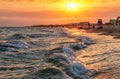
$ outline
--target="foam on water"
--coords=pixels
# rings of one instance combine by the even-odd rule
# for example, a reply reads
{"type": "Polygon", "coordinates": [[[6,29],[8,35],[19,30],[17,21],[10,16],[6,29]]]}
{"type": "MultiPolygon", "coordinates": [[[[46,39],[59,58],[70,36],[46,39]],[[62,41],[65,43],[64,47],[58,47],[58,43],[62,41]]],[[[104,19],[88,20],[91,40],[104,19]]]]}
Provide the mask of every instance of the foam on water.
{"type": "Polygon", "coordinates": [[[74,77],[78,77],[78,78],[82,76],[80,75],[86,75],[86,74],[89,70],[85,68],[83,64],[79,61],[78,61],[74,55],[74,53],[70,48],[66,47],[63,48],[64,54],[65,52],[67,56],[69,61],[70,61],[70,63],[72,71],[74,77]]]}
{"type": "Polygon", "coordinates": [[[81,62],[76,59],[74,50],[78,49],[81,50],[86,47],[88,46],[84,44],[79,43],[81,44],[76,43],[76,38],[70,37],[70,38],[65,34],[61,30],[61,28],[44,28],[38,27],[40,28],[31,27],[29,28],[19,28],[19,31],[18,28],[7,28],[1,29],[5,32],[1,34],[6,37],[2,38],[4,39],[0,39],[0,63],[0,78],[3,79],[21,79],[19,78],[26,79],[49,79],[47,78],[54,79],[91,79],[87,76],[87,72],[89,71],[81,62]],[[54,72],[54,71],[59,73],[56,76],[54,72]],[[45,73],[49,75],[49,77],[44,75],[45,73]],[[64,47],[62,46],[67,45],[64,47]],[[9,35],[8,33],[9,30],[9,35]]]}

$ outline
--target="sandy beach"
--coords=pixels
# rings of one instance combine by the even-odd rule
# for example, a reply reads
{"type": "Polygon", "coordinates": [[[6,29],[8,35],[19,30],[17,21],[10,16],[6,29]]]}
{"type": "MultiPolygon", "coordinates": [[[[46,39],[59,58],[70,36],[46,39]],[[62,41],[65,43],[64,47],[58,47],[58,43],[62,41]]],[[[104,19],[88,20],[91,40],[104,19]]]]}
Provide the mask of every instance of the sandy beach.
{"type": "Polygon", "coordinates": [[[87,31],[74,28],[69,28],[53,27],[55,28],[49,27],[1,27],[0,30],[0,79],[120,79],[120,57],[119,59],[120,52],[119,47],[120,49],[120,41],[119,39],[115,39],[113,36],[109,35],[104,35],[101,33],[87,32],[87,31]]]}

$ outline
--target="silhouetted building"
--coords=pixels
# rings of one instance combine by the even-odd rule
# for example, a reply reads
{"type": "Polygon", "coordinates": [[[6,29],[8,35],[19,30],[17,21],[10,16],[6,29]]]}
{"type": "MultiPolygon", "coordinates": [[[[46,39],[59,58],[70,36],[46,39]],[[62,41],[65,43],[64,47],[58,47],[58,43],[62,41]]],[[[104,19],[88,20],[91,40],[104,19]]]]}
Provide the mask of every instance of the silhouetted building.
{"type": "Polygon", "coordinates": [[[116,20],[114,19],[110,19],[109,23],[111,24],[109,25],[115,25],[116,24],[116,20]]]}
{"type": "Polygon", "coordinates": [[[102,19],[98,19],[98,23],[96,24],[98,24],[98,28],[101,29],[103,28],[103,24],[102,19]]]}

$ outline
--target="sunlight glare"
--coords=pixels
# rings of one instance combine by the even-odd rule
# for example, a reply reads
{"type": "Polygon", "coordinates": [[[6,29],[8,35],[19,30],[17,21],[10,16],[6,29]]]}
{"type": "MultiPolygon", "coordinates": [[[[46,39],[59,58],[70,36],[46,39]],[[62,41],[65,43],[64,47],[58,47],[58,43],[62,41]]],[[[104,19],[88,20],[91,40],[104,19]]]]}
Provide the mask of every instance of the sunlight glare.
{"type": "Polygon", "coordinates": [[[70,10],[74,10],[78,9],[79,4],[78,6],[78,4],[74,2],[71,2],[67,4],[68,9],[70,10]]]}

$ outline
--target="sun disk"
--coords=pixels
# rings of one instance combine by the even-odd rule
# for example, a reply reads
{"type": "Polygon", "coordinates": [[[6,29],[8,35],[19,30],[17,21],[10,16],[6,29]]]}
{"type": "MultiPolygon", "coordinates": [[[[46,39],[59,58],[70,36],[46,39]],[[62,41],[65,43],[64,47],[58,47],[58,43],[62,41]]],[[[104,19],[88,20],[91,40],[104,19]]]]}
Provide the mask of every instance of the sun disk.
{"type": "Polygon", "coordinates": [[[74,10],[78,8],[78,4],[76,3],[71,2],[73,3],[68,3],[68,8],[72,10],[74,10]]]}

